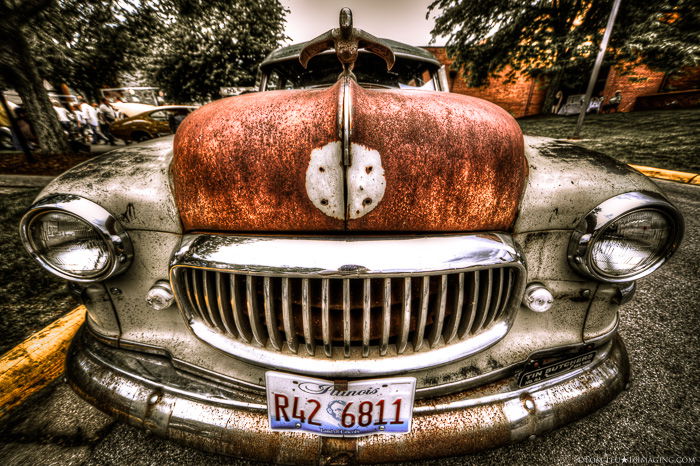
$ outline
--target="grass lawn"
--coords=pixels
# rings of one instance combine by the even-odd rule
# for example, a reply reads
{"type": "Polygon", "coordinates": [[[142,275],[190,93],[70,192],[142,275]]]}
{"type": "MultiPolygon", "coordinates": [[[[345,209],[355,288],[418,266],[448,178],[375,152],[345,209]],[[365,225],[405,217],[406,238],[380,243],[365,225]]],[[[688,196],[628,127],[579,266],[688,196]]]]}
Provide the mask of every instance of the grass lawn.
{"type": "MultiPolygon", "coordinates": [[[[574,142],[588,148],[602,152],[623,162],[695,173],[700,173],[700,109],[689,109],[606,114],[586,116],[581,135],[582,139],[574,142]]],[[[576,124],[576,116],[565,117],[548,115],[524,118],[518,121],[525,134],[565,139],[571,137],[576,124]]]]}
{"type": "Polygon", "coordinates": [[[65,281],[54,276],[42,269],[27,253],[20,240],[18,232],[18,223],[24,211],[39,192],[40,188],[22,189],[0,188],[0,250],[3,260],[0,264],[0,328],[2,335],[0,342],[0,355],[12,348],[36,331],[47,325],[78,304],[77,299],[68,292],[65,281]]]}

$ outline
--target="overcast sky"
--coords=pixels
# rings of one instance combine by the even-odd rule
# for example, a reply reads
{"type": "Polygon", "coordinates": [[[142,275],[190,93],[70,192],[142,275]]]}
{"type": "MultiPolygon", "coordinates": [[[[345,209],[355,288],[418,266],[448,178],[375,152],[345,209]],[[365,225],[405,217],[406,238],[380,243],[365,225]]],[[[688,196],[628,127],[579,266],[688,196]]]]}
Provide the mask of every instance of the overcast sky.
{"type": "MultiPolygon", "coordinates": [[[[290,10],[287,16],[286,34],[291,37],[291,44],[306,41],[332,28],[338,27],[338,17],[340,9],[345,6],[351,8],[353,13],[354,26],[376,36],[389,38],[417,46],[428,45],[431,37],[430,32],[433,26],[433,21],[424,19],[431,0],[280,0],[282,4],[290,10]]],[[[445,39],[441,38],[435,41],[435,45],[444,45],[445,39]]]]}

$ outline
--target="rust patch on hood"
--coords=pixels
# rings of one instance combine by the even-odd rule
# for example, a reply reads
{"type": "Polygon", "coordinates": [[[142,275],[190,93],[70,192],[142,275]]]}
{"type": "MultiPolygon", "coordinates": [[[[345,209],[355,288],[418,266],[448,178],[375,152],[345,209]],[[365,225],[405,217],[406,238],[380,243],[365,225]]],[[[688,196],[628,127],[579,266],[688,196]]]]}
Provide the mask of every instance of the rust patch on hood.
{"type": "Polygon", "coordinates": [[[343,134],[342,80],[329,89],[267,92],[224,99],[205,106],[190,115],[181,125],[175,137],[172,170],[175,198],[185,231],[295,232],[428,232],[509,230],[513,225],[527,175],[522,133],[514,119],[499,107],[483,100],[455,94],[400,90],[366,90],[349,80],[351,95],[347,128],[343,134]],[[334,172],[325,165],[336,162],[333,157],[321,158],[322,166],[314,167],[312,153],[339,146],[347,134],[350,158],[346,167],[339,158],[334,172]],[[333,180],[309,175],[309,169],[325,171],[324,176],[339,175],[333,180]],[[340,190],[336,199],[327,190],[340,190]],[[316,191],[322,194],[314,205],[316,191]]]}
{"type": "Polygon", "coordinates": [[[312,150],[339,139],[337,130],[338,84],[329,89],[256,93],[216,101],[196,111],[183,121],[175,136],[173,161],[171,166],[175,197],[185,231],[343,231],[344,222],[326,215],[315,207],[307,195],[306,174],[312,150]]]}
{"type": "Polygon", "coordinates": [[[352,144],[360,144],[380,153],[386,179],[386,190],[383,198],[373,211],[360,218],[347,221],[347,229],[353,231],[463,231],[508,230],[513,225],[526,179],[527,171],[522,133],[516,121],[504,109],[483,100],[456,94],[399,90],[367,90],[353,84],[352,144]]]}

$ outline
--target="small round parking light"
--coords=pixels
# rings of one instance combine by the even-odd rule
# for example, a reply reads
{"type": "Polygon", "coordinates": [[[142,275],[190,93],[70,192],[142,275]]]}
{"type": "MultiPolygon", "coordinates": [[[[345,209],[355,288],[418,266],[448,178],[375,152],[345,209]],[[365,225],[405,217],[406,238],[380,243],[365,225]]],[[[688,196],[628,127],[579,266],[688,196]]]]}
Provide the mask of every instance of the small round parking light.
{"type": "Polygon", "coordinates": [[[534,312],[546,312],[551,308],[554,300],[552,293],[543,285],[539,283],[532,283],[526,288],[523,299],[523,304],[530,310],[534,312]]]}
{"type": "Polygon", "coordinates": [[[151,287],[146,296],[146,301],[154,310],[159,311],[168,308],[173,304],[174,296],[169,282],[165,280],[159,280],[151,287]]]}

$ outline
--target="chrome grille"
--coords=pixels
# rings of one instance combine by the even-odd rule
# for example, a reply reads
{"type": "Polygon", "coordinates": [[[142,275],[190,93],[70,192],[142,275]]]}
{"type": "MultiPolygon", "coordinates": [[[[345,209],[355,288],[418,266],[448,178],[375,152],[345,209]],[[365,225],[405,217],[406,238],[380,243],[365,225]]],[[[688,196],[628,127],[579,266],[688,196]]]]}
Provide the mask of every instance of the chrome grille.
{"type": "Polygon", "coordinates": [[[390,276],[362,278],[300,278],[225,271],[186,266],[175,267],[174,285],[181,304],[191,322],[200,322],[228,338],[273,351],[320,357],[362,358],[402,354],[437,348],[473,338],[497,323],[508,319],[518,298],[513,292],[521,283],[521,269],[513,264],[482,269],[432,275],[390,276]]]}

